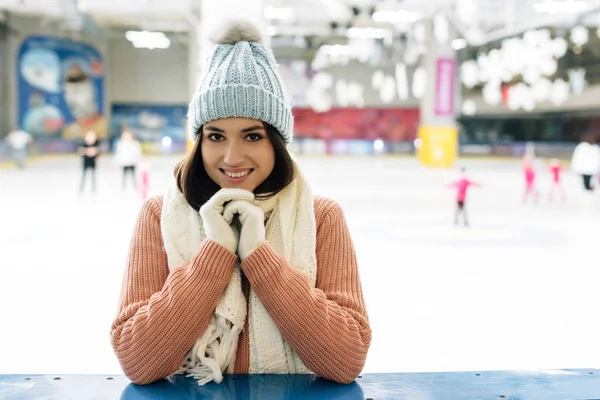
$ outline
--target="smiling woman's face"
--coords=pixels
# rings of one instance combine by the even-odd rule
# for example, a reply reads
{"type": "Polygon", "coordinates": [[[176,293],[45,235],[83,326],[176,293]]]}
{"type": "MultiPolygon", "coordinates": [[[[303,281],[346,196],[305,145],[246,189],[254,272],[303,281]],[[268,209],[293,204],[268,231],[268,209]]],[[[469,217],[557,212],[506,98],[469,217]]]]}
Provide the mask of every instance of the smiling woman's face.
{"type": "Polygon", "coordinates": [[[209,122],[203,126],[201,148],[203,165],[209,177],[221,188],[238,188],[253,191],[268,178],[272,171],[275,163],[275,153],[262,121],[245,118],[226,118],[209,122]]]}

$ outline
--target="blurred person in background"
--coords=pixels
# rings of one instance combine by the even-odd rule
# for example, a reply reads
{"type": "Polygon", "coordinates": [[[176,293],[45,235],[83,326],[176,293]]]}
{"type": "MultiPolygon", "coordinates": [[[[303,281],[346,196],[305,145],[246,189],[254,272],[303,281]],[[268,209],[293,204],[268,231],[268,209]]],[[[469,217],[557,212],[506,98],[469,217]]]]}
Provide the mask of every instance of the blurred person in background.
{"type": "Polygon", "coordinates": [[[539,200],[539,193],[536,184],[536,161],[534,143],[527,143],[524,155],[522,161],[523,172],[525,180],[525,188],[522,201],[524,205],[529,197],[533,197],[536,204],[539,200]]]}
{"type": "Polygon", "coordinates": [[[197,378],[199,386],[211,382],[221,383],[225,374],[297,374],[314,373],[324,378],[343,383],[353,382],[363,368],[372,338],[361,286],[355,252],[342,209],[335,201],[312,195],[309,185],[286,147],[293,135],[293,118],[272,51],[262,43],[258,28],[248,23],[237,22],[224,29],[207,64],[207,68],[189,108],[190,130],[196,134],[193,150],[175,169],[175,175],[165,195],[148,199],[142,207],[131,243],[118,312],[111,329],[112,346],[125,374],[135,383],[147,384],[177,373],[197,378]]]}
{"type": "Polygon", "coordinates": [[[88,175],[90,177],[92,186],[92,192],[96,193],[96,172],[97,160],[100,154],[100,142],[95,131],[88,131],[85,135],[83,141],[78,148],[78,152],[82,159],[82,176],[80,186],[80,193],[83,193],[88,175]]]}
{"type": "Polygon", "coordinates": [[[11,157],[14,162],[20,169],[24,168],[27,155],[27,146],[31,143],[33,139],[31,135],[23,130],[19,129],[15,129],[8,134],[5,140],[8,144],[10,148],[11,157]]]}
{"type": "Polygon", "coordinates": [[[557,190],[562,202],[565,203],[566,201],[566,193],[562,183],[561,177],[563,169],[562,165],[559,159],[554,158],[550,160],[549,168],[551,173],[551,181],[549,195],[549,201],[553,203],[554,194],[557,190]]]}
{"type": "Polygon", "coordinates": [[[469,226],[465,205],[467,197],[467,194],[469,187],[482,187],[479,183],[472,181],[467,178],[466,172],[466,168],[463,167],[460,169],[461,173],[460,179],[455,182],[451,183],[448,187],[455,188],[457,189],[456,198],[455,225],[459,224],[460,217],[462,216],[464,226],[469,226]]]}
{"type": "Polygon", "coordinates": [[[143,201],[147,199],[150,185],[150,165],[146,160],[142,160],[139,164],[139,172],[138,189],[143,201]]]}
{"type": "Polygon", "coordinates": [[[122,177],[122,189],[126,188],[127,175],[130,175],[132,184],[134,189],[137,189],[136,174],[136,168],[142,157],[142,150],[139,142],[130,131],[124,131],[122,134],[120,139],[116,146],[115,155],[115,161],[122,169],[123,176],[122,177]]]}
{"type": "Polygon", "coordinates": [[[595,139],[590,133],[583,138],[580,144],[577,145],[574,151],[571,162],[571,170],[582,177],[583,186],[585,191],[591,192],[594,190],[593,177],[600,174],[600,147],[595,143],[595,139]]]}

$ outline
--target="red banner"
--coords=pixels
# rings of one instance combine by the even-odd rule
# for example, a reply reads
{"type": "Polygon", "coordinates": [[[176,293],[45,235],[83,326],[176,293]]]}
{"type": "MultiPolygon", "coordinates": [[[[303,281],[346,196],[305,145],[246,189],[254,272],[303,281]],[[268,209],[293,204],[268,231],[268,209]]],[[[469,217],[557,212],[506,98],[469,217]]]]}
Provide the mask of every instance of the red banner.
{"type": "Polygon", "coordinates": [[[295,136],[322,139],[380,139],[393,142],[412,141],[416,138],[417,131],[419,124],[419,109],[352,108],[338,108],[322,113],[318,113],[311,109],[303,109],[295,108],[293,112],[295,119],[295,136]]]}

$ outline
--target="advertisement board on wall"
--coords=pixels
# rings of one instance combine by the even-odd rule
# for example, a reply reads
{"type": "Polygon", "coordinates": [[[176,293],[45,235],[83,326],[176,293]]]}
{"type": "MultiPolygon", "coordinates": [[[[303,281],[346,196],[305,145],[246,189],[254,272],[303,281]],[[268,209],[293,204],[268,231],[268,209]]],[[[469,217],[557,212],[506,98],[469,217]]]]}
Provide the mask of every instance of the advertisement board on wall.
{"type": "Polygon", "coordinates": [[[94,130],[101,139],[107,137],[107,119],[104,112],[104,67],[101,54],[91,45],[81,42],[49,36],[32,36],[25,39],[22,43],[17,56],[18,120],[21,127],[38,139],[81,139],[87,131],[94,130]]]}
{"type": "Polygon", "coordinates": [[[419,120],[419,110],[415,108],[404,109],[392,108],[335,108],[321,114],[309,108],[293,108],[295,136],[302,137],[324,139],[361,139],[374,140],[379,139],[392,142],[403,141],[413,141],[416,137],[419,120]]]}
{"type": "Polygon", "coordinates": [[[434,112],[437,117],[450,118],[454,117],[454,103],[455,69],[456,61],[452,58],[439,58],[436,62],[436,66],[434,112]]]}
{"type": "Polygon", "coordinates": [[[122,104],[113,104],[111,110],[112,117],[111,122],[111,132],[115,135],[119,135],[122,131],[126,129],[130,131],[135,135],[137,139],[143,142],[160,142],[163,138],[167,137],[175,141],[186,141],[186,123],[187,105],[183,104],[177,105],[149,105],[124,103],[122,104]]]}

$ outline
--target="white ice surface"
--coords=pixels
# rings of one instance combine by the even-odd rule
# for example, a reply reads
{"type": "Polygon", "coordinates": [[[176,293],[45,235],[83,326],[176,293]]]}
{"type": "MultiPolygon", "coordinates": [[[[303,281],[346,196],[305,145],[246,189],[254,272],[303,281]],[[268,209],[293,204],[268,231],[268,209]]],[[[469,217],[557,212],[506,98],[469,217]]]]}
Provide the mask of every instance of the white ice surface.
{"type": "MultiPolygon", "coordinates": [[[[421,167],[411,158],[303,158],[300,162],[316,193],[336,199],[342,205],[353,236],[374,338],[364,372],[444,371],[465,370],[583,368],[600,368],[600,195],[586,196],[581,190],[578,178],[566,173],[565,182],[569,197],[566,204],[549,204],[545,196],[550,176],[544,170],[539,177],[543,197],[539,205],[521,205],[522,176],[517,161],[467,161],[471,178],[485,185],[471,191],[467,206],[472,224],[469,229],[453,227],[453,192],[444,186],[456,177],[456,170],[434,170],[421,167]]],[[[98,175],[98,195],[78,195],[79,165],[78,159],[39,162],[24,170],[0,170],[0,373],[121,373],[109,342],[109,329],[115,314],[131,232],[142,200],[132,191],[121,192],[119,172],[109,159],[102,160],[98,175]]],[[[161,193],[171,176],[177,157],[152,159],[152,193],[161,193]]]]}

